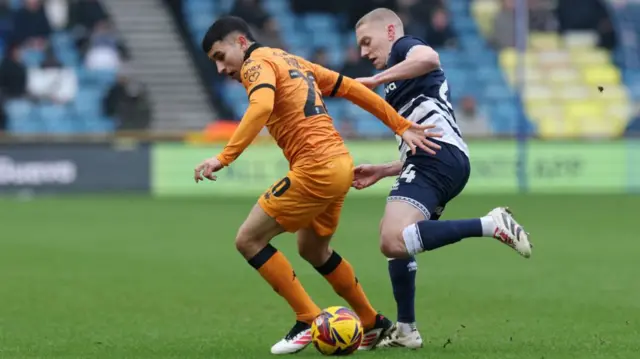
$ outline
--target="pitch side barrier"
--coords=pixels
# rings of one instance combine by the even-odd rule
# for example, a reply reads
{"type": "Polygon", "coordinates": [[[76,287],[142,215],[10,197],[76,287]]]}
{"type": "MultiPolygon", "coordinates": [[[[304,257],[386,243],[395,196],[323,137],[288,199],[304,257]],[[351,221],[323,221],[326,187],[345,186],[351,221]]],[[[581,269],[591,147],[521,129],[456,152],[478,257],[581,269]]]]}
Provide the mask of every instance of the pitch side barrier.
{"type": "MultiPolygon", "coordinates": [[[[529,193],[575,193],[579,194],[640,192],[640,140],[602,141],[533,141],[528,142],[525,165],[529,193]]],[[[247,149],[232,166],[221,171],[217,182],[195,185],[192,174],[194,166],[204,159],[218,153],[223,146],[209,145],[190,145],[174,143],[158,143],[153,146],[151,154],[151,189],[153,194],[158,196],[181,195],[216,196],[257,196],[287,173],[288,165],[279,149],[273,144],[256,144],[247,149]]],[[[474,140],[469,142],[472,167],[471,180],[464,193],[515,193],[519,191],[517,171],[518,166],[517,143],[511,140],[474,140]]],[[[395,141],[347,141],[356,163],[380,163],[392,161],[398,158],[395,141]]],[[[363,191],[352,191],[352,195],[386,195],[395,180],[390,177],[363,191]]]]}
{"type": "Polygon", "coordinates": [[[60,138],[32,138],[28,139],[4,138],[0,141],[0,195],[20,193],[46,194],[94,193],[135,192],[150,193],[150,161],[151,145],[145,142],[133,141],[118,141],[96,138],[87,138],[68,140],[60,138]]]}

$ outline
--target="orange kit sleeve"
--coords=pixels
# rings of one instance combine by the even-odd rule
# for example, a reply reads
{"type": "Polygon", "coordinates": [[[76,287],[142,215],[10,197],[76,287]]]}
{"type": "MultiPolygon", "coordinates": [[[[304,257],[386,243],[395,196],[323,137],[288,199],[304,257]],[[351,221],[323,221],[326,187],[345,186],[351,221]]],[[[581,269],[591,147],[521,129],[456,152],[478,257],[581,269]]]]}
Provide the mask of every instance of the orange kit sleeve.
{"type": "Polygon", "coordinates": [[[383,99],[374,92],[359,82],[316,64],[309,63],[313,69],[317,83],[323,95],[333,97],[335,96],[345,98],[374,115],[378,118],[397,134],[402,135],[405,131],[411,127],[412,123],[398,114],[396,110],[383,99]]]}
{"type": "Polygon", "coordinates": [[[253,141],[257,136],[265,125],[273,110],[275,97],[275,89],[276,79],[274,70],[269,63],[262,61],[256,61],[249,59],[243,67],[241,77],[249,98],[249,105],[240,123],[229,142],[217,157],[224,166],[227,166],[235,160],[253,141]]]}

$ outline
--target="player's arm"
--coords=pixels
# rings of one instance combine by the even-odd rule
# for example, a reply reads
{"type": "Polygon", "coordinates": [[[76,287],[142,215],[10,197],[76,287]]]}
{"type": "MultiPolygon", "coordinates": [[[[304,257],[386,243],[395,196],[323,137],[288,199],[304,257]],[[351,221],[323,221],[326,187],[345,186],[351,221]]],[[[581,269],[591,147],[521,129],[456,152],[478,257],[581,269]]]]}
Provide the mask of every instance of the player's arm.
{"type": "Polygon", "coordinates": [[[275,73],[271,65],[266,62],[254,62],[246,65],[242,72],[243,84],[246,87],[249,98],[249,105],[237,129],[236,129],[229,142],[218,156],[216,156],[223,166],[227,166],[235,160],[253,141],[257,136],[265,125],[273,110],[275,97],[275,73]]]}
{"type": "Polygon", "coordinates": [[[408,129],[412,127],[412,123],[401,116],[385,101],[374,92],[359,82],[318,65],[309,62],[315,75],[316,81],[323,95],[324,96],[339,97],[345,98],[374,115],[387,125],[395,134],[401,135],[408,129]]]}
{"type": "Polygon", "coordinates": [[[373,80],[378,84],[390,83],[391,82],[415,78],[427,74],[441,67],[440,63],[439,56],[434,49],[426,45],[420,43],[407,46],[411,46],[407,51],[405,60],[380,73],[373,76],[373,80]]]}
{"type": "Polygon", "coordinates": [[[397,160],[390,163],[379,165],[380,171],[380,173],[383,178],[386,177],[396,176],[400,174],[402,170],[403,165],[403,161],[397,160]]]}
{"type": "Polygon", "coordinates": [[[400,175],[403,165],[401,161],[398,160],[393,162],[385,164],[375,165],[366,164],[357,166],[354,170],[354,178],[351,186],[360,190],[369,187],[373,185],[383,178],[400,175]]]}

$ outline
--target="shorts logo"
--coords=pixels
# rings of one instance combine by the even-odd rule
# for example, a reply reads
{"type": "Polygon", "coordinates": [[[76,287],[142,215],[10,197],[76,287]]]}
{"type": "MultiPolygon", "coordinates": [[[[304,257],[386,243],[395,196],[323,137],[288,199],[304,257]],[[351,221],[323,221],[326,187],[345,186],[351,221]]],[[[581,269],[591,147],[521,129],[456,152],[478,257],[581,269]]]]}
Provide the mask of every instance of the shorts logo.
{"type": "Polygon", "coordinates": [[[392,192],[393,190],[397,190],[399,187],[399,179],[396,179],[396,180],[392,186],[391,188],[392,192]]]}

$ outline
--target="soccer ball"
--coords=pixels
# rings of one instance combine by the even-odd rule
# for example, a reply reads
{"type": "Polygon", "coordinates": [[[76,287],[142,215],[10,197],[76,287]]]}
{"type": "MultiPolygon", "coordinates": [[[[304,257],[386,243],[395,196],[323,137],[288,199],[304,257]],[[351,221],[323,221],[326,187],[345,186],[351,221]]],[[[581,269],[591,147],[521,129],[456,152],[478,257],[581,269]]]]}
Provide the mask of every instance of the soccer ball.
{"type": "Polygon", "coordinates": [[[316,349],[321,353],[325,355],[348,355],[357,350],[361,343],[363,338],[363,328],[359,317],[351,310],[347,308],[338,306],[334,306],[323,310],[319,316],[313,321],[311,329],[312,341],[316,349]]]}

